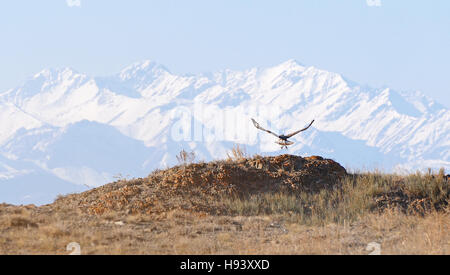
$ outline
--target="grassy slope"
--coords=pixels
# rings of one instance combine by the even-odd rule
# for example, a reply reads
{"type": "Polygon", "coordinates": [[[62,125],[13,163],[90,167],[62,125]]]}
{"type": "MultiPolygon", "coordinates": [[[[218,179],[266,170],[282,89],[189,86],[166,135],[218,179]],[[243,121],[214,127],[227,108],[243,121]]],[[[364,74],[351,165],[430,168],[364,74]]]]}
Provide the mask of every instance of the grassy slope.
{"type": "Polygon", "coordinates": [[[343,174],[338,165],[332,161],[315,158],[304,159],[287,155],[274,158],[246,158],[236,153],[233,160],[182,165],[163,171],[156,171],[147,178],[116,182],[84,193],[61,197],[52,204],[38,208],[31,206],[0,206],[0,254],[67,254],[66,245],[71,242],[79,242],[82,254],[340,254],[367,254],[366,247],[371,242],[380,242],[382,254],[450,254],[450,190],[449,183],[443,179],[443,174],[416,174],[407,176],[389,175],[379,173],[343,174]]]}

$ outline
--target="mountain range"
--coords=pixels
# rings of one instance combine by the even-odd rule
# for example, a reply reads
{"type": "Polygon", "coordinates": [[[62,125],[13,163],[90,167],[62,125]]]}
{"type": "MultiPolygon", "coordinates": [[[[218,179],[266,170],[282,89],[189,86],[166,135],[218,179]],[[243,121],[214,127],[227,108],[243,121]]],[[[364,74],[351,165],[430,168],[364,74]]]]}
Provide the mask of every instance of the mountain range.
{"type": "Polygon", "coordinates": [[[121,178],[146,176],[154,169],[168,167],[177,164],[177,155],[181,150],[194,151],[198,161],[225,158],[236,143],[244,147],[248,154],[275,155],[284,152],[303,156],[318,155],[336,160],[349,170],[360,171],[377,169],[387,172],[407,173],[428,168],[437,169],[441,168],[450,169],[450,110],[419,91],[396,91],[389,88],[373,88],[361,85],[347,79],[339,74],[303,65],[293,59],[268,68],[253,68],[243,71],[222,70],[218,72],[190,75],[176,75],[158,63],[147,61],[134,63],[115,75],[104,77],[92,77],[69,68],[43,70],[18,87],[0,93],[0,201],[15,204],[43,204],[52,202],[57,195],[86,190],[121,178]],[[264,127],[279,133],[290,132],[300,129],[315,118],[314,126],[291,139],[296,143],[287,150],[281,150],[274,137],[254,128],[249,118],[254,118],[264,127]]]}

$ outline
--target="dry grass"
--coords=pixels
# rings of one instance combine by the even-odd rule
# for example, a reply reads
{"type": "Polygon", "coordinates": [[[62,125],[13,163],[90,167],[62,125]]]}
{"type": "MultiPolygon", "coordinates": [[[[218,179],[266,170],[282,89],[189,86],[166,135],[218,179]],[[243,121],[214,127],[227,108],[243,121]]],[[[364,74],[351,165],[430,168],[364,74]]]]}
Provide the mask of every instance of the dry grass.
{"type": "Polygon", "coordinates": [[[402,177],[395,175],[386,175],[378,173],[368,173],[356,175],[348,175],[341,180],[341,184],[335,185],[333,189],[323,189],[318,192],[310,192],[302,190],[297,193],[289,193],[285,192],[253,194],[247,197],[223,197],[222,200],[226,203],[229,214],[250,216],[257,215],[265,215],[293,213],[297,223],[311,225],[325,225],[331,223],[342,224],[352,222],[363,216],[373,212],[381,212],[388,208],[392,208],[407,214],[425,215],[431,211],[438,211],[448,206],[450,195],[450,184],[438,175],[424,175],[418,174],[402,177]]]}
{"type": "Polygon", "coordinates": [[[247,154],[245,146],[242,146],[242,148],[239,144],[235,144],[231,150],[231,152],[227,154],[229,160],[233,160],[237,161],[248,158],[248,154],[247,154]]]}
{"type": "Polygon", "coordinates": [[[320,181],[323,189],[305,188],[306,179],[322,177],[318,174],[307,174],[315,169],[322,170],[324,160],[317,158],[299,160],[288,158],[240,159],[232,161],[185,165],[164,171],[157,171],[145,179],[123,180],[80,194],[62,196],[52,204],[40,207],[0,205],[0,254],[69,254],[65,247],[72,242],[79,242],[82,254],[368,254],[367,245],[372,242],[380,243],[382,254],[450,254],[450,189],[448,181],[440,174],[425,173],[403,176],[378,173],[350,174],[340,178],[331,185],[320,181]],[[284,182],[299,187],[294,189],[272,188],[246,189],[246,176],[262,173],[275,176],[267,178],[262,177],[266,185],[284,182]],[[241,185],[240,192],[225,193],[211,187],[225,185],[241,185]],[[105,203],[105,210],[97,213],[88,210],[97,203],[105,203]],[[302,185],[296,185],[290,178],[297,175],[302,185]],[[301,174],[297,163],[311,170],[301,174]],[[237,176],[239,181],[230,179],[227,175],[237,176]],[[209,177],[203,177],[209,171],[214,171],[209,177]],[[256,163],[254,168],[247,163],[256,163]],[[231,165],[240,165],[239,170],[231,165]]]}
{"type": "Polygon", "coordinates": [[[0,254],[69,254],[65,247],[72,242],[79,242],[82,254],[368,254],[367,245],[372,242],[378,242],[381,246],[381,254],[450,254],[450,215],[449,210],[437,212],[433,211],[424,216],[409,214],[387,208],[383,213],[369,213],[352,223],[340,224],[331,223],[321,226],[306,225],[296,222],[295,215],[219,216],[175,210],[159,215],[108,216],[92,217],[69,212],[67,217],[48,213],[34,216],[30,221],[40,226],[28,227],[6,227],[1,224],[0,254]]]}
{"type": "Polygon", "coordinates": [[[180,152],[176,157],[180,165],[184,165],[194,163],[195,159],[195,153],[193,152],[188,152],[183,149],[180,152]]]}

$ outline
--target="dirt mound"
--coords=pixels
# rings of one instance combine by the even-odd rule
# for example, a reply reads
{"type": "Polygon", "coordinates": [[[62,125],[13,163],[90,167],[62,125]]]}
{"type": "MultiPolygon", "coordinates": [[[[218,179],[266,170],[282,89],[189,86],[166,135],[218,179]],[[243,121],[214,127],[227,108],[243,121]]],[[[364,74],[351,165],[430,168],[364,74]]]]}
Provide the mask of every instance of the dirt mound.
{"type": "Polygon", "coordinates": [[[332,188],[339,183],[339,179],[347,174],[345,169],[335,161],[316,156],[304,158],[292,155],[282,155],[274,157],[262,157],[258,156],[253,158],[181,165],[165,170],[157,170],[147,177],[128,181],[119,181],[79,194],[71,195],[56,201],[55,204],[74,205],[91,214],[102,214],[112,211],[124,211],[128,214],[137,213],[159,213],[176,208],[195,211],[220,212],[217,207],[211,207],[216,196],[246,196],[257,193],[282,191],[291,192],[305,191],[310,192],[317,192],[325,188],[332,188]]]}

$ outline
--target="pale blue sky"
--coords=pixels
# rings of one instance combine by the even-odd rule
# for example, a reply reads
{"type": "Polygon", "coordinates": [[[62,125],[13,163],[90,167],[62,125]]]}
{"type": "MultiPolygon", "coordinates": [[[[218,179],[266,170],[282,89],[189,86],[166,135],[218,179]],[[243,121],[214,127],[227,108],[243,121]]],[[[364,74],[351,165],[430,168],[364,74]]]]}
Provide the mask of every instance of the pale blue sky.
{"type": "Polygon", "coordinates": [[[279,0],[275,1],[257,0],[162,0],[158,1],[140,0],[78,0],[81,5],[77,6],[77,0],[70,0],[76,5],[70,8],[66,0],[1,0],[0,5],[0,91],[17,86],[32,74],[49,67],[70,67],[94,76],[116,73],[130,63],[145,59],[151,59],[164,65],[175,73],[197,73],[217,70],[225,68],[236,69],[271,66],[290,59],[295,59],[304,64],[340,73],[351,80],[376,87],[387,86],[403,90],[420,90],[449,107],[450,97],[450,0],[368,0],[372,3],[380,2],[381,7],[369,6],[366,0],[279,0]]]}

